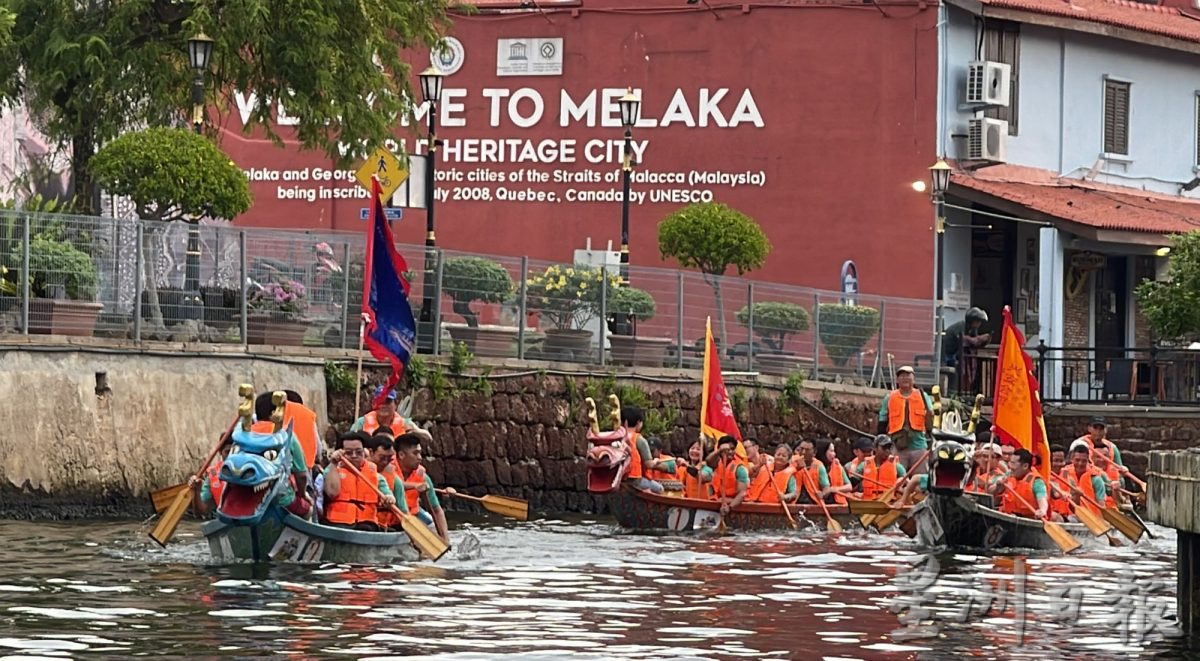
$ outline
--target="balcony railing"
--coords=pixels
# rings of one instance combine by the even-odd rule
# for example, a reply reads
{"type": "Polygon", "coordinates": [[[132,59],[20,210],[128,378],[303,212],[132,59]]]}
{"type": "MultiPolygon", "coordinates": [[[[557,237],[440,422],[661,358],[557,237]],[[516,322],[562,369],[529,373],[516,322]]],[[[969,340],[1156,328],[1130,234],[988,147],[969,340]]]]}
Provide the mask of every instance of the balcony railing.
{"type": "MultiPolygon", "coordinates": [[[[632,317],[616,314],[631,300],[617,286],[617,265],[608,266],[609,279],[601,278],[597,269],[515,256],[480,255],[437,249],[427,273],[424,246],[397,245],[408,264],[413,314],[419,319],[427,279],[431,284],[429,323],[419,324],[418,344],[422,352],[448,353],[455,342],[465,342],[476,355],[551,360],[595,365],[634,364],[667,367],[700,367],[706,318],[711,317],[727,371],[742,370],[879,384],[890,383],[895,367],[912,363],[926,382],[932,382],[932,302],[856,294],[850,302],[843,293],[726,277],[707,279],[697,272],[645,267],[630,268],[630,285],[645,292],[632,317]],[[492,268],[464,269],[465,257],[483,258],[492,268]],[[496,278],[514,283],[509,291],[496,278]]],[[[362,296],[364,236],[359,233],[294,231],[201,225],[199,292],[185,291],[187,225],[174,223],[0,211],[0,333],[77,333],[143,342],[156,340],[252,344],[295,344],[356,349],[362,296]],[[93,304],[94,323],[59,314],[69,300],[93,304]]]]}

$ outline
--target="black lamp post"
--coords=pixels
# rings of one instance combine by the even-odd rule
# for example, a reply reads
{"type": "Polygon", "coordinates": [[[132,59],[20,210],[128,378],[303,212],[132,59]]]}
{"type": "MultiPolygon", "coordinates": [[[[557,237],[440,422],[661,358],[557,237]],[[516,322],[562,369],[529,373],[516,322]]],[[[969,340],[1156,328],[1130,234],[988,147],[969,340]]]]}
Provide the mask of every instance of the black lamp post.
{"type": "MultiPolygon", "coordinates": [[[[188,53],[191,67],[194,73],[192,89],[193,117],[192,122],[194,131],[198,134],[202,133],[204,117],[204,75],[209,67],[214,41],[205,34],[201,33],[188,40],[188,53]]],[[[198,306],[202,302],[199,291],[200,251],[200,242],[199,217],[192,219],[188,235],[185,267],[185,302],[198,306]]]]}
{"type": "MultiPolygon", "coordinates": [[[[445,75],[431,66],[421,73],[419,77],[423,100],[427,104],[428,140],[426,159],[425,196],[427,214],[424,269],[423,299],[420,321],[425,325],[433,322],[434,291],[434,259],[436,246],[435,223],[436,188],[435,181],[436,170],[435,165],[437,147],[436,130],[436,117],[445,75]]],[[[430,328],[430,351],[435,344],[432,340],[435,329],[430,328]]]]}
{"type": "Polygon", "coordinates": [[[622,153],[623,185],[621,239],[620,270],[621,281],[623,285],[629,285],[629,222],[631,175],[632,168],[631,129],[637,121],[639,112],[640,100],[633,92],[632,88],[627,88],[626,94],[618,100],[621,114],[621,122],[624,128],[624,141],[622,153]]]}
{"type": "Polygon", "coordinates": [[[942,351],[944,327],[944,290],[943,275],[945,223],[944,212],[944,197],[950,183],[951,167],[940,157],[937,162],[929,168],[932,182],[932,196],[935,207],[935,290],[936,294],[935,307],[935,332],[934,363],[936,371],[935,376],[935,383],[940,383],[940,369],[943,362],[942,351]]]}

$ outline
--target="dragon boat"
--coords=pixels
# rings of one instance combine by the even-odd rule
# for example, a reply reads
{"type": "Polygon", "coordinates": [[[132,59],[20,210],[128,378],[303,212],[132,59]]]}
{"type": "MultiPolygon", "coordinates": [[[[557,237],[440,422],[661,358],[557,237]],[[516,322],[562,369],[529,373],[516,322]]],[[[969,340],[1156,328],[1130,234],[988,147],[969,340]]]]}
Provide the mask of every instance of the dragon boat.
{"type": "Polygon", "coordinates": [[[271,418],[273,429],[270,433],[252,432],[253,393],[245,394],[238,411],[240,421],[231,432],[232,448],[219,470],[219,478],[225,483],[214,519],[200,526],[213,557],[218,563],[240,560],[310,563],[378,564],[417,560],[420,556],[404,532],[368,532],[318,524],[290,512],[282,502],[294,493],[290,470],[292,462],[292,424],[284,425],[286,394],[279,390],[271,396],[275,409],[271,418]]]}
{"type": "MultiPolygon", "coordinates": [[[[609,508],[622,528],[641,531],[686,532],[717,528],[721,520],[719,502],[713,500],[685,498],[681,483],[666,481],[663,494],[655,494],[638,488],[626,479],[632,461],[626,431],[620,421],[620,402],[616,395],[608,395],[612,431],[600,431],[595,400],[586,398],[590,427],[587,434],[589,448],[585,459],[588,491],[593,494],[606,496],[609,508]]],[[[732,530],[791,530],[792,523],[780,504],[742,503],[724,517],[725,528],[732,530]]],[[[807,520],[811,525],[824,526],[826,521],[824,511],[819,504],[801,505],[789,505],[789,512],[800,522],[807,520]]],[[[841,522],[849,523],[853,518],[846,506],[828,505],[829,512],[841,522]]]]}

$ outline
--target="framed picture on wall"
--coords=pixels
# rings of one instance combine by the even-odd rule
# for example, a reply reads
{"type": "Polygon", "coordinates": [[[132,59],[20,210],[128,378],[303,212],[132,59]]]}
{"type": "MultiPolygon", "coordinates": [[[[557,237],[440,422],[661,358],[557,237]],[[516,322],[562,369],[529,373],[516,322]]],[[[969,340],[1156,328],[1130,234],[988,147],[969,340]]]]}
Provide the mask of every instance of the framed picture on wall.
{"type": "Polygon", "coordinates": [[[1036,264],[1037,256],[1037,244],[1035,239],[1031,238],[1026,241],[1026,266],[1033,266],[1036,264]]]}
{"type": "Polygon", "coordinates": [[[1031,269],[1027,268],[1022,268],[1020,272],[1019,293],[1023,296],[1028,296],[1031,290],[1031,269]]]}
{"type": "Polygon", "coordinates": [[[1028,299],[1026,298],[1022,297],[1017,299],[1014,322],[1023,324],[1027,321],[1028,309],[1028,299]]]}

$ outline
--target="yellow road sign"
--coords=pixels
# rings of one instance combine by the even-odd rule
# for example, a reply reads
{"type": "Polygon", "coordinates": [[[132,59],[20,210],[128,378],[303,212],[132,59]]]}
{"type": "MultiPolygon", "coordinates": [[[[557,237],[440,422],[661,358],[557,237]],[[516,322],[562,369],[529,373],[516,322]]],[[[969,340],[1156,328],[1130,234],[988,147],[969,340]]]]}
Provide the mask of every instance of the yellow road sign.
{"type": "Polygon", "coordinates": [[[371,190],[371,176],[377,177],[380,183],[383,201],[390,199],[398,188],[408,178],[408,172],[401,165],[400,161],[385,147],[380,147],[368,157],[355,173],[355,177],[359,184],[369,191],[371,190]]]}

